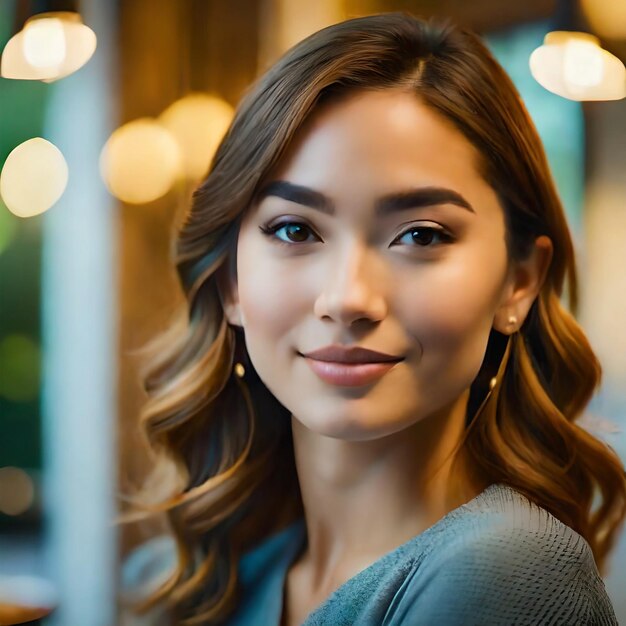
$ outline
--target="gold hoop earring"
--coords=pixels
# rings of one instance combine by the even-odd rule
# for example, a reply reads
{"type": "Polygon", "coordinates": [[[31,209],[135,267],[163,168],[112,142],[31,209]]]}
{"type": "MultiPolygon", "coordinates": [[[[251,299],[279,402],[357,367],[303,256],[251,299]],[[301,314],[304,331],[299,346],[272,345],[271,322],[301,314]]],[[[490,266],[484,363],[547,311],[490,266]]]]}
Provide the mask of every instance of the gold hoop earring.
{"type": "MultiPolygon", "coordinates": [[[[490,379],[489,386],[489,390],[469,423],[469,424],[473,424],[480,414],[490,399],[496,386],[502,381],[510,355],[511,347],[511,340],[512,334],[508,336],[506,347],[498,368],[496,375],[490,379]]],[[[515,323],[518,321],[515,317],[515,323]]]]}
{"type": "Polygon", "coordinates": [[[244,453],[243,458],[247,458],[254,437],[256,425],[256,416],[252,399],[251,394],[244,379],[245,369],[241,363],[237,362],[234,366],[232,371],[235,375],[235,380],[244,398],[246,406],[246,410],[249,422],[249,434],[244,453]]]}
{"type": "Polygon", "coordinates": [[[233,326],[232,328],[234,345],[233,358],[234,363],[232,368],[232,372],[238,379],[243,379],[246,373],[246,369],[243,363],[248,361],[247,354],[244,343],[245,341],[241,330],[233,326]]]}

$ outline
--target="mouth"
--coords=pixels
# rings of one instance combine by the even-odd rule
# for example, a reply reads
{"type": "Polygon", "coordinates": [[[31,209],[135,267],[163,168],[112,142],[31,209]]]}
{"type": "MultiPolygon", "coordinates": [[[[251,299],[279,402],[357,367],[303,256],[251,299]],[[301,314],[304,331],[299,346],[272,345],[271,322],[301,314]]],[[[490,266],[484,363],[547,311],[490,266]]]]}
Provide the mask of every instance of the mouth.
{"type": "Polygon", "coordinates": [[[340,344],[332,344],[310,352],[302,354],[305,358],[314,359],[318,361],[349,364],[358,364],[379,363],[396,362],[403,360],[403,356],[393,355],[359,346],[347,346],[340,344]]]}
{"type": "Polygon", "coordinates": [[[381,378],[391,370],[399,363],[405,359],[403,358],[387,361],[355,362],[350,363],[320,360],[298,353],[304,358],[311,369],[321,380],[329,384],[340,386],[361,386],[374,383],[381,378]]]}

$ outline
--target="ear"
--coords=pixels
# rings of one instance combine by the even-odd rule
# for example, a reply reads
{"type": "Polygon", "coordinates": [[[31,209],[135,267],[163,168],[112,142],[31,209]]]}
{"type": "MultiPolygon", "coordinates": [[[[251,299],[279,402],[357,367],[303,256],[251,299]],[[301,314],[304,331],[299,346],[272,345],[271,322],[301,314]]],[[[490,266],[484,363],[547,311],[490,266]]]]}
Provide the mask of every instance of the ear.
{"type": "Polygon", "coordinates": [[[235,260],[229,256],[216,271],[215,275],[217,288],[221,303],[227,320],[229,324],[237,326],[243,326],[243,321],[240,307],[238,291],[238,285],[236,275],[235,260]]]}
{"type": "Polygon", "coordinates": [[[553,251],[553,245],[549,237],[543,235],[536,238],[533,248],[527,258],[513,263],[509,272],[501,302],[494,317],[493,327],[500,332],[508,335],[518,330],[523,323],[533,303],[540,292],[552,259],[553,251]]]}

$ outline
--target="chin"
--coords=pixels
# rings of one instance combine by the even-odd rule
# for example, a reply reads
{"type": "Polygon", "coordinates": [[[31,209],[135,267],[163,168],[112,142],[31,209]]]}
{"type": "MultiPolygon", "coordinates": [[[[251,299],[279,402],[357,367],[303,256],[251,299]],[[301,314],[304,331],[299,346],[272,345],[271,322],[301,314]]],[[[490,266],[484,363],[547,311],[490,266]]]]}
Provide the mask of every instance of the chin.
{"type": "Polygon", "coordinates": [[[355,416],[351,417],[345,415],[336,415],[326,412],[323,421],[317,418],[301,420],[294,416],[296,420],[300,422],[304,428],[321,436],[348,441],[368,441],[383,438],[407,427],[404,422],[384,422],[372,423],[363,416],[359,418],[355,416]]]}

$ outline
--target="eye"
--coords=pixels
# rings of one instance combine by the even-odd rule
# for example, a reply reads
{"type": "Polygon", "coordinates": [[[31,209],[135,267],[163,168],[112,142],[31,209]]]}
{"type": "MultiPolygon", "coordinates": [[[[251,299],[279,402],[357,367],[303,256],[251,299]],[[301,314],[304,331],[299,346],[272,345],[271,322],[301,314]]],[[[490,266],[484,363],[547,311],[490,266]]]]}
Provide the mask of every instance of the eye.
{"type": "Polygon", "coordinates": [[[262,233],[270,237],[278,243],[286,245],[292,245],[296,244],[307,243],[306,238],[307,234],[313,232],[311,228],[306,224],[301,222],[291,221],[279,223],[271,226],[264,225],[259,227],[262,233]],[[285,235],[288,239],[286,240],[276,235],[277,232],[285,230],[285,235]]]}
{"type": "MultiPolygon", "coordinates": [[[[307,243],[307,235],[313,233],[313,230],[306,224],[302,222],[292,221],[274,224],[270,226],[266,225],[259,227],[262,233],[268,236],[279,244],[290,246],[307,243]],[[284,230],[285,239],[278,236],[277,233],[284,230]]],[[[430,247],[453,242],[454,238],[448,234],[446,230],[440,227],[413,225],[394,240],[394,243],[410,235],[409,244],[410,247],[430,247]]]]}
{"type": "Polygon", "coordinates": [[[414,225],[402,233],[394,242],[403,239],[408,235],[412,236],[407,240],[417,243],[418,247],[432,247],[435,245],[450,243],[455,240],[447,231],[440,227],[435,227],[418,225],[414,225]],[[437,240],[440,240],[434,244],[432,243],[437,240]]]}

